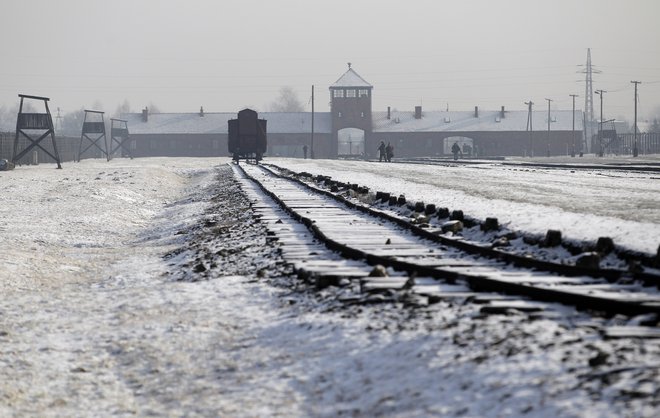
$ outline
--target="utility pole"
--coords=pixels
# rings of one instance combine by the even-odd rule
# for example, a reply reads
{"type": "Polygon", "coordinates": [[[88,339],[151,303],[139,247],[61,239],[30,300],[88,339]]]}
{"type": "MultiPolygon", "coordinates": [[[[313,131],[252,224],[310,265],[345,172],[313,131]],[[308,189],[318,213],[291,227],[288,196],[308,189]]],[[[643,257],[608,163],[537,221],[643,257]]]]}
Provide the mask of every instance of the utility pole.
{"type": "MultiPolygon", "coordinates": [[[[59,107],[57,107],[57,113],[55,125],[55,126],[56,131],[59,127],[60,130],[62,130],[62,120],[61,111],[59,107]]],[[[61,131],[60,133],[61,136],[61,131]]]]}
{"type": "Polygon", "coordinates": [[[638,132],[637,123],[637,98],[638,84],[642,84],[641,83],[640,81],[631,81],[635,86],[635,92],[634,115],[634,138],[633,157],[638,157],[637,130],[638,132]]]}
{"type": "Polygon", "coordinates": [[[546,99],[548,98],[544,99],[548,101],[548,109],[547,124],[548,128],[547,143],[547,155],[549,158],[550,154],[550,132],[551,114],[550,116],[551,105],[552,99],[546,99]]]}
{"type": "Polygon", "coordinates": [[[311,159],[314,159],[314,85],[312,85],[312,89],[311,104],[312,111],[311,132],[311,140],[310,155],[311,159]]]}
{"type": "Polygon", "coordinates": [[[572,146],[571,157],[575,157],[575,100],[578,95],[576,94],[572,94],[568,95],[571,96],[573,105],[572,112],[572,146]]]}
{"type": "Polygon", "coordinates": [[[598,135],[599,141],[599,156],[602,157],[604,153],[602,141],[602,135],[603,113],[603,95],[608,91],[605,91],[601,89],[602,90],[597,90],[594,92],[600,96],[600,110],[599,131],[598,135]]]}
{"type": "Polygon", "coordinates": [[[585,74],[585,104],[584,108],[585,130],[585,136],[586,148],[585,146],[586,152],[591,152],[591,144],[593,133],[594,120],[593,97],[593,74],[598,74],[602,72],[592,65],[590,48],[587,49],[587,59],[585,69],[579,72],[585,74]]]}
{"type": "Polygon", "coordinates": [[[530,134],[530,157],[534,156],[533,138],[533,134],[532,113],[532,108],[533,102],[530,100],[529,102],[525,102],[526,105],[528,105],[528,112],[527,129],[529,130],[530,134]]]}

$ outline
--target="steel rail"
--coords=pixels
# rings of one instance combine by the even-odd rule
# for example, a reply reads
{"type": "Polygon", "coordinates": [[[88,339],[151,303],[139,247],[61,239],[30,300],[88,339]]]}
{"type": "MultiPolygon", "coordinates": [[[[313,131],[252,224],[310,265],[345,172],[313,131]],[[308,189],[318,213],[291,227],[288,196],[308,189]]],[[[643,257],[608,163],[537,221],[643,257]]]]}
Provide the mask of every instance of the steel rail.
{"type": "MultiPolygon", "coordinates": [[[[287,204],[275,191],[271,190],[240,166],[241,172],[276,202],[284,210],[310,230],[314,236],[331,249],[348,258],[363,259],[370,264],[379,264],[412,274],[452,281],[459,279],[464,280],[472,289],[481,291],[486,290],[527,296],[537,300],[572,305],[580,308],[606,312],[633,315],[652,313],[660,314],[660,304],[655,299],[652,303],[622,300],[573,292],[509,281],[499,280],[484,274],[476,274],[434,266],[428,266],[368,252],[340,242],[330,237],[318,226],[313,218],[302,214],[287,204]]],[[[296,179],[288,178],[259,165],[259,170],[281,181],[287,181],[307,190],[309,194],[321,195],[335,200],[344,205],[349,209],[356,210],[368,216],[390,221],[418,238],[435,244],[452,242],[453,246],[466,252],[470,244],[434,235],[402,220],[353,203],[331,193],[310,186],[296,179]],[[418,230],[424,231],[417,235],[418,230]],[[430,240],[426,237],[436,237],[430,240]]],[[[501,259],[495,258],[488,263],[484,263],[481,267],[492,267],[501,270],[501,259]]],[[[527,265],[524,269],[531,277],[533,273],[527,265]]],[[[484,248],[473,248],[479,256],[484,248]]],[[[543,270],[540,266],[546,266],[544,262],[536,265],[537,270],[543,270]]],[[[557,278],[569,276],[569,274],[563,274],[557,278]]],[[[571,276],[577,274],[574,269],[571,276]]]]}
{"type": "MultiPolygon", "coordinates": [[[[498,249],[476,244],[463,240],[459,240],[436,234],[411,223],[404,219],[363,205],[357,204],[341,196],[326,190],[314,187],[296,177],[283,176],[270,170],[273,175],[281,176],[343,203],[349,207],[394,223],[409,230],[420,237],[442,244],[454,247],[472,254],[500,260],[517,266],[557,273],[566,276],[579,276],[602,277],[611,282],[615,282],[625,277],[640,281],[646,285],[653,286],[660,286],[660,276],[644,272],[632,272],[614,269],[593,269],[585,267],[555,263],[548,261],[540,260],[503,251],[498,249]]],[[[271,164],[266,164],[279,170],[288,170],[271,164]]]]}
{"type": "Polygon", "coordinates": [[[468,165],[495,164],[510,167],[541,168],[556,169],[585,170],[622,171],[644,172],[649,173],[660,173],[660,163],[637,163],[633,165],[610,163],[596,164],[554,163],[532,162],[519,162],[500,160],[495,159],[491,160],[486,159],[474,161],[473,160],[431,159],[400,158],[392,162],[403,164],[434,165],[457,164],[468,165]]]}

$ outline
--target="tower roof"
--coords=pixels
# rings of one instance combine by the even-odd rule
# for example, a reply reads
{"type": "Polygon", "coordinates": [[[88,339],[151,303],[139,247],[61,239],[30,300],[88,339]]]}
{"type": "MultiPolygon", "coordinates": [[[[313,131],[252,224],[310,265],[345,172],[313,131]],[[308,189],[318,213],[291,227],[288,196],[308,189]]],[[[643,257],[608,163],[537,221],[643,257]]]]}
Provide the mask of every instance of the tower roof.
{"type": "Polygon", "coordinates": [[[361,87],[372,88],[373,86],[367,82],[351,68],[351,64],[349,62],[349,68],[334,84],[330,86],[330,89],[334,88],[353,87],[361,87]]]}

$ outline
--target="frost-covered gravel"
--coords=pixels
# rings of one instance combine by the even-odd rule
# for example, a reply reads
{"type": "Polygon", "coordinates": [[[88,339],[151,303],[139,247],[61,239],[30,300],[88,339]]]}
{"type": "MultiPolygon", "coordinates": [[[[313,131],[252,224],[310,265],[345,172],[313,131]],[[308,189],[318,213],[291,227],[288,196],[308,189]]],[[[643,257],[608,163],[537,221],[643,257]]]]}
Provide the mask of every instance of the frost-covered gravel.
{"type": "MultiPolygon", "coordinates": [[[[442,302],[426,308],[408,308],[402,305],[343,306],[335,302],[332,287],[317,293],[288,273],[274,248],[266,243],[263,226],[253,223],[248,202],[240,193],[225,159],[153,159],[86,161],[55,170],[53,166],[21,167],[0,176],[0,416],[380,416],[647,416],[658,415],[660,346],[658,341],[602,340],[592,328],[574,325],[588,317],[569,311],[563,319],[531,319],[525,314],[480,317],[477,306],[442,302]]],[[[600,319],[593,326],[623,322],[626,318],[600,319]]]]}

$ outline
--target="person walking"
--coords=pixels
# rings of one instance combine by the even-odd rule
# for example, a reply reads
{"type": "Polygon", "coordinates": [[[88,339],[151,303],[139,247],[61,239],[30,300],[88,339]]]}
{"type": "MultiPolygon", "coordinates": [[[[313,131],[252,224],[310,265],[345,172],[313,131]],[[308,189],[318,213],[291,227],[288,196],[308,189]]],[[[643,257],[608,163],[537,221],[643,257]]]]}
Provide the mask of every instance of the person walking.
{"type": "Polygon", "coordinates": [[[451,150],[454,156],[454,160],[456,160],[458,159],[458,155],[461,150],[460,147],[457,142],[455,142],[452,147],[451,150]]]}
{"type": "Polygon", "coordinates": [[[306,144],[303,147],[304,159],[307,159],[307,154],[308,148],[306,144]]]}
{"type": "Polygon", "coordinates": [[[383,158],[386,158],[386,147],[383,141],[381,141],[379,146],[378,148],[379,158],[379,162],[382,162],[383,158]]]}
{"type": "Polygon", "coordinates": [[[387,162],[391,162],[393,155],[393,147],[389,141],[385,149],[386,159],[387,162]]]}

